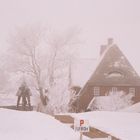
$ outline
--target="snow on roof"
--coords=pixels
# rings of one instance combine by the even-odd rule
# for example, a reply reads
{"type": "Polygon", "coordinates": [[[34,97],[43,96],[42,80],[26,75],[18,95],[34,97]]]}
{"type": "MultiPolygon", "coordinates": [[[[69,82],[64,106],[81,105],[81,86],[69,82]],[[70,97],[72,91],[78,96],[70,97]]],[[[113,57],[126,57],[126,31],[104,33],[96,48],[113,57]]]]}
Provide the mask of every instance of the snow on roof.
{"type": "Polygon", "coordinates": [[[113,97],[107,96],[97,96],[99,97],[94,97],[89,104],[87,108],[93,110],[94,109],[95,110],[94,106],[95,107],[98,106],[99,108],[97,109],[101,110],[112,111],[114,110],[114,108],[110,106],[114,106],[113,105],[112,101],[113,103],[112,98],[113,97]]]}
{"type": "Polygon", "coordinates": [[[93,112],[82,113],[76,114],[72,114],[70,115],[76,118],[89,120],[89,122],[90,126],[91,126],[109,134],[118,138],[122,140],[140,140],[140,136],[139,132],[140,128],[140,113],[136,113],[112,112],[97,111],[93,111],[93,112]]]}
{"type": "MultiPolygon", "coordinates": [[[[5,109],[0,109],[0,139],[3,140],[67,140],[74,140],[79,139],[79,133],[74,132],[72,129],[56,120],[52,117],[48,115],[37,112],[24,112],[11,110],[5,109]]],[[[90,139],[85,139],[88,140],[90,139]]]]}
{"type": "Polygon", "coordinates": [[[129,107],[125,108],[119,111],[124,112],[131,112],[140,113],[140,102],[138,103],[137,103],[129,107]]]}

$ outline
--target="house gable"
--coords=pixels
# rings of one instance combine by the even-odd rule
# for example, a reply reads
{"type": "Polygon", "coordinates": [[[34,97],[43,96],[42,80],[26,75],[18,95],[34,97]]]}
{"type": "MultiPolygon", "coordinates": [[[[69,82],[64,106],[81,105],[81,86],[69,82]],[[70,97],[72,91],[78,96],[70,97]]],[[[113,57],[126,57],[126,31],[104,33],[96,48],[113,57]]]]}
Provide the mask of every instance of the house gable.
{"type": "Polygon", "coordinates": [[[104,55],[104,56],[97,67],[95,71],[91,77],[88,81],[88,84],[92,85],[109,86],[109,85],[116,86],[140,86],[140,79],[138,75],[132,66],[124,55],[121,51],[116,45],[112,45],[107,51],[104,55]]]}
{"type": "MultiPolygon", "coordinates": [[[[84,111],[86,110],[88,105],[93,98],[94,97],[93,93],[94,87],[140,87],[140,78],[130,63],[119,48],[118,47],[117,45],[113,44],[112,44],[108,46],[102,55],[98,64],[95,70],[90,78],[85,85],[81,90],[79,94],[79,98],[77,102],[78,102],[78,107],[80,111],[84,111]]],[[[102,95],[103,97],[103,94],[102,95]]]]}

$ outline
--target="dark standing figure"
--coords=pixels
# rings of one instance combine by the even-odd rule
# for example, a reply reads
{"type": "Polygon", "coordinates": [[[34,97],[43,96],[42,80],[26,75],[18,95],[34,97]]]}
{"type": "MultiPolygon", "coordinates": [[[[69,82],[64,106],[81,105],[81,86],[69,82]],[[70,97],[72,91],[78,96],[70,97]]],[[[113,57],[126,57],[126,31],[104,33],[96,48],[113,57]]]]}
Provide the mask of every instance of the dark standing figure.
{"type": "Polygon", "coordinates": [[[16,95],[18,96],[17,103],[17,109],[19,109],[20,101],[22,97],[22,109],[25,110],[26,110],[26,106],[28,105],[30,111],[31,110],[31,106],[30,99],[31,94],[30,90],[25,82],[23,82],[19,88],[17,94],[16,95]]]}

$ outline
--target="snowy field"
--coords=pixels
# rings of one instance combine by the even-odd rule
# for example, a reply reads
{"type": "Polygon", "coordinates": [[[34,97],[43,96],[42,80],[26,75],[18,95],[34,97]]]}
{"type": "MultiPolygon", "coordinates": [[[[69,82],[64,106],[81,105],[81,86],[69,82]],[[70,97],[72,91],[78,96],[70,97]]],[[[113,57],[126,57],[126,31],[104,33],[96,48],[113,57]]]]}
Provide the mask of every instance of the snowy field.
{"type": "MultiPolygon", "coordinates": [[[[0,94],[0,106],[7,106],[16,105],[17,103],[17,96],[11,93],[9,94],[0,94]]],[[[31,99],[31,103],[32,105],[36,105],[37,100],[38,101],[36,96],[32,96],[30,97],[31,99]]]]}
{"type": "MultiPolygon", "coordinates": [[[[0,109],[0,140],[79,140],[79,136],[80,136],[78,132],[76,132],[67,125],[63,124],[56,120],[51,116],[37,112],[31,111],[33,112],[27,112],[17,111],[5,109],[0,109]]],[[[91,140],[90,138],[83,136],[83,140],[91,140]]],[[[108,140],[107,138],[101,139],[103,138],[100,139],[96,138],[98,139],[91,139],[94,140],[108,140]]]]}
{"type": "MultiPolygon", "coordinates": [[[[36,112],[24,112],[16,111],[5,109],[0,109],[0,140],[76,140],[79,138],[79,134],[73,131],[72,129],[56,120],[52,117],[51,116],[36,112]]],[[[83,139],[86,140],[88,140],[88,138],[83,139]]]]}
{"type": "Polygon", "coordinates": [[[109,112],[99,111],[96,111],[92,112],[83,113],[75,114],[71,114],[71,116],[75,117],[75,118],[88,120],[90,125],[93,127],[103,131],[122,140],[140,140],[140,113],[136,113],[118,112],[109,112]]]}
{"type": "MultiPolygon", "coordinates": [[[[37,112],[31,111],[33,112],[27,112],[17,111],[5,109],[0,109],[0,140],[78,140],[79,138],[79,134],[78,132],[74,132],[69,126],[58,121],[54,119],[54,117],[44,114],[37,112]]],[[[93,111],[95,112],[80,113],[78,114],[72,113],[68,114],[76,118],[88,120],[90,125],[93,127],[103,131],[122,140],[140,140],[140,136],[139,132],[140,128],[140,113],[115,112],[93,111]]],[[[83,140],[91,140],[90,138],[84,137],[83,136],[83,140]]],[[[91,139],[94,140],[107,140],[107,138],[103,138],[105,139],[91,139]]]]}

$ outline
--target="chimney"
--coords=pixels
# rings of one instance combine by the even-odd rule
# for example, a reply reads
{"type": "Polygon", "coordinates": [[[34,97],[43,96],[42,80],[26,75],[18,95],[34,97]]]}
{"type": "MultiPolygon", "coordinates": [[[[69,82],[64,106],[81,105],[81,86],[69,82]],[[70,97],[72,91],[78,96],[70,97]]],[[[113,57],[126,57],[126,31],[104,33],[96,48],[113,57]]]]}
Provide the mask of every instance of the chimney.
{"type": "Polygon", "coordinates": [[[103,54],[106,49],[112,45],[113,45],[113,38],[108,38],[108,40],[107,45],[101,45],[100,48],[100,56],[103,54]]]}
{"type": "Polygon", "coordinates": [[[113,44],[113,38],[108,38],[108,44],[107,45],[109,46],[113,44]]]}
{"type": "Polygon", "coordinates": [[[107,48],[109,46],[105,45],[101,45],[100,48],[100,57],[102,55],[107,48]]]}

